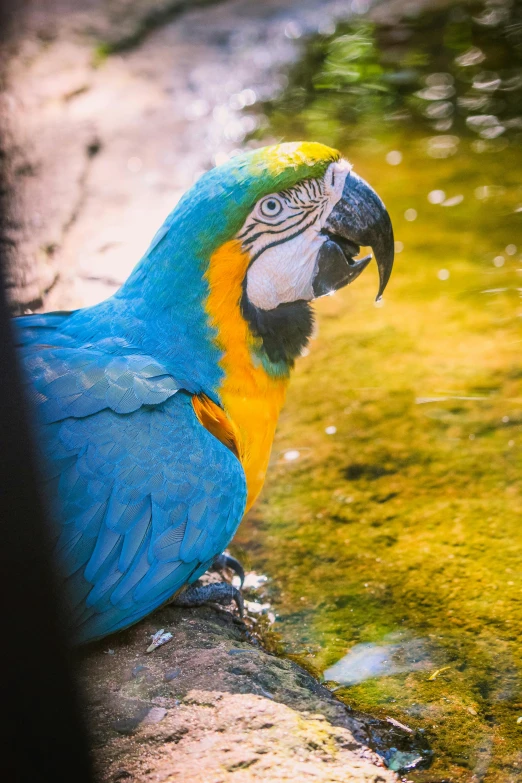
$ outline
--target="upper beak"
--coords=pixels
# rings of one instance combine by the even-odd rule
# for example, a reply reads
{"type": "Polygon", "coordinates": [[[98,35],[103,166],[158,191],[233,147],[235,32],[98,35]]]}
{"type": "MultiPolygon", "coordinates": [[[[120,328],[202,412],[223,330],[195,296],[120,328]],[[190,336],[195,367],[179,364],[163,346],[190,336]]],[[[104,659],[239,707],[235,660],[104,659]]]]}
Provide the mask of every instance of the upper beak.
{"type": "Polygon", "coordinates": [[[379,272],[380,283],[377,298],[382,296],[391,274],[394,258],[394,239],[391,221],[383,202],[371,187],[359,176],[350,171],[346,178],[341,198],[327,219],[322,231],[330,237],[323,245],[319,254],[317,270],[313,285],[316,296],[335,290],[355,279],[369,263],[371,256],[358,261],[353,258],[359,251],[359,245],[371,247],[375,256],[379,272]]]}

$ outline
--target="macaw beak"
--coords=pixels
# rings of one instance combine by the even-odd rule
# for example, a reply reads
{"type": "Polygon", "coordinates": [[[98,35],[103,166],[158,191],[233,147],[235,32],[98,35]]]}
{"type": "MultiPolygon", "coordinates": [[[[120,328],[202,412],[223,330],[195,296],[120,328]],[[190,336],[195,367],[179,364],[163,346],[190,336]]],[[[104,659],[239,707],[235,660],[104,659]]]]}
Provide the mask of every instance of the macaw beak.
{"type": "Polygon", "coordinates": [[[367,266],[372,258],[371,254],[361,259],[355,259],[362,245],[371,247],[378,266],[380,282],[377,298],[382,296],[391,274],[394,258],[394,239],[391,221],[383,202],[371,187],[359,176],[350,171],[346,179],[341,198],[330,214],[322,230],[327,237],[318,254],[313,285],[314,295],[318,297],[331,293],[355,280],[367,266]]]}

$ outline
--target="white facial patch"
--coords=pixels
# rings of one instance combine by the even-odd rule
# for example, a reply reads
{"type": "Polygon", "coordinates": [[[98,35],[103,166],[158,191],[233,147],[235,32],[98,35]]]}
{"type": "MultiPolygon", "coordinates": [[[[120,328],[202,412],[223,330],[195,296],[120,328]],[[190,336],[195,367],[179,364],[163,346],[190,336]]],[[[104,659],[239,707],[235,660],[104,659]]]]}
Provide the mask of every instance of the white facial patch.
{"type": "Polygon", "coordinates": [[[271,310],[283,303],[301,300],[309,301],[314,298],[312,285],[318,251],[327,238],[321,231],[330,213],[341,198],[346,178],[351,169],[350,164],[343,159],[330,165],[322,178],[305,180],[294,187],[262,198],[256,205],[237,236],[253,261],[247,273],[246,295],[252,304],[263,310],[271,310]]]}

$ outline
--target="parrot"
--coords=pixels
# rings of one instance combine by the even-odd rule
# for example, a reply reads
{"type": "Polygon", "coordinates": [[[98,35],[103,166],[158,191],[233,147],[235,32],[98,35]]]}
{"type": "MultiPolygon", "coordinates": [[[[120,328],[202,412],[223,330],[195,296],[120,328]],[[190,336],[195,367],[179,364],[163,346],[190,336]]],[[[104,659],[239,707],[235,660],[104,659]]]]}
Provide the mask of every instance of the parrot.
{"type": "Polygon", "coordinates": [[[233,565],[234,560],[223,553],[263,486],[276,426],[294,363],[304,350],[313,330],[312,302],[354,281],[369,264],[373,254],[358,258],[361,246],[371,247],[379,271],[379,298],[388,283],[394,260],[393,228],[385,204],[339,152],[318,142],[287,142],[242,152],[204,173],[179,201],[124,284],[107,300],[78,310],[28,314],[13,320],[28,403],[33,414],[42,484],[49,505],[52,553],[67,608],[67,630],[74,644],[84,644],[129,627],[172,600],[186,606],[212,602],[243,605],[240,593],[230,582],[203,584],[197,580],[215,564],[233,565]]]}

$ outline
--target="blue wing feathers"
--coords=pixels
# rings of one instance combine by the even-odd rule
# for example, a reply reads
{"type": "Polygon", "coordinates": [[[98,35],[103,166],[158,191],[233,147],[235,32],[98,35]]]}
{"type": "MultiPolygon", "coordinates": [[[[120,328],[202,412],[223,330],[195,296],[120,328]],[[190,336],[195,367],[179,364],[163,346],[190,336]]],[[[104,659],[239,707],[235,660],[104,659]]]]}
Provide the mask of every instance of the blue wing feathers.
{"type": "Polygon", "coordinates": [[[125,536],[118,564],[118,567],[122,573],[125,573],[130,567],[137,556],[141,546],[151,531],[151,511],[149,506],[148,516],[143,516],[137,523],[133,525],[125,536]]]}
{"type": "Polygon", "coordinates": [[[138,355],[112,356],[90,348],[58,347],[35,353],[33,348],[23,353],[26,372],[32,388],[32,393],[37,395],[41,407],[40,414],[44,420],[49,423],[70,417],[85,417],[107,408],[122,414],[130,413],[145,405],[158,405],[179,391],[179,386],[160,363],[153,363],[150,357],[138,355]]]}
{"type": "Polygon", "coordinates": [[[148,556],[148,552],[150,544],[151,528],[149,527],[145,537],[131,565],[127,568],[121,581],[111,594],[111,602],[113,606],[123,605],[126,599],[130,596],[131,602],[133,588],[137,585],[146,574],[150,567],[150,561],[148,556]]]}
{"type": "Polygon", "coordinates": [[[91,582],[95,583],[97,575],[102,567],[110,558],[120,544],[122,538],[120,534],[110,529],[106,524],[101,527],[100,533],[97,538],[94,550],[86,566],[84,574],[86,579],[91,582]]]}
{"type": "Polygon", "coordinates": [[[173,524],[161,535],[153,542],[152,549],[152,557],[161,561],[174,561],[180,558],[180,546],[185,535],[187,525],[186,514],[178,518],[177,523],[173,518],[173,524]]]}
{"type": "MultiPolygon", "coordinates": [[[[134,589],[134,599],[137,601],[153,597],[149,593],[156,592],[162,592],[165,588],[164,582],[168,578],[174,577],[174,584],[178,581],[176,578],[176,572],[181,570],[184,577],[193,570],[194,567],[179,560],[175,562],[155,562],[149,568],[146,574],[134,589]]],[[[186,578],[182,578],[181,584],[185,584],[186,578]]]]}
{"type": "Polygon", "coordinates": [[[90,347],[77,346],[72,338],[59,332],[70,315],[61,313],[18,319],[19,332],[24,351],[28,388],[40,422],[40,440],[45,478],[56,520],[54,531],[57,557],[71,609],[71,621],[78,641],[88,641],[132,624],[171,597],[186,583],[194,581],[230,541],[243,515],[247,486],[239,460],[197,421],[189,395],[161,363],[141,354],[109,355],[103,347],[130,349],[126,340],[113,338],[90,347]]]}

